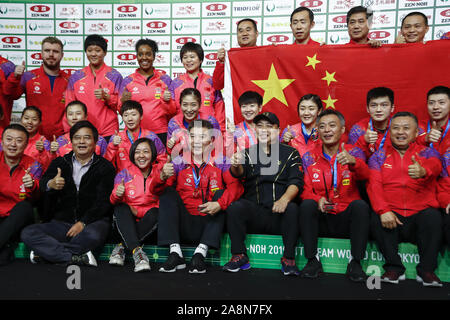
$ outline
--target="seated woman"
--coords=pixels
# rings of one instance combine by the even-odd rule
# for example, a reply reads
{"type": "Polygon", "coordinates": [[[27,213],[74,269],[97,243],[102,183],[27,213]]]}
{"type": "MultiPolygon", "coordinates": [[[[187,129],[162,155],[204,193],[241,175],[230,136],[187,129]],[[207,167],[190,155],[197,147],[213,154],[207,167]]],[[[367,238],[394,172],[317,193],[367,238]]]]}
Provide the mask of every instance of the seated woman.
{"type": "Polygon", "coordinates": [[[116,245],[111,254],[109,263],[115,265],[123,266],[125,258],[125,247],[132,252],[135,265],[134,271],[139,272],[151,269],[148,259],[141,245],[145,238],[153,232],[156,228],[158,217],[159,198],[149,191],[149,186],[154,178],[155,174],[159,174],[158,170],[154,170],[153,165],[155,162],[157,155],[156,147],[154,142],[148,138],[140,138],[133,143],[130,149],[129,157],[133,165],[126,168],[121,171],[116,175],[114,188],[110,197],[111,204],[115,205],[114,214],[114,221],[124,242],[116,245]]]}

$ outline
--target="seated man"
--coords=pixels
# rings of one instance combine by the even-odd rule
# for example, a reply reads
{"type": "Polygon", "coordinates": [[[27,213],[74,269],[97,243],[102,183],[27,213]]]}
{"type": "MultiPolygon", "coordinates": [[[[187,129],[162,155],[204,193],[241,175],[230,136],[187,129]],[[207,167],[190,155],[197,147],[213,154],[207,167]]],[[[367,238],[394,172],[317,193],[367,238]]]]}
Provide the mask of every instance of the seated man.
{"type": "Polygon", "coordinates": [[[2,181],[0,184],[0,266],[9,263],[14,257],[14,243],[17,242],[22,228],[33,221],[33,213],[32,200],[37,197],[38,187],[38,181],[42,174],[42,165],[29,156],[25,155],[24,152],[28,142],[28,133],[22,125],[18,124],[11,124],[4,129],[2,136],[2,141],[3,151],[0,152],[0,174],[2,181]]]}
{"type": "Polygon", "coordinates": [[[349,135],[348,143],[353,145],[363,150],[367,158],[367,159],[377,150],[383,147],[385,143],[390,143],[389,132],[390,119],[394,109],[394,93],[391,89],[384,87],[378,87],[376,88],[372,88],[367,94],[367,102],[366,109],[369,115],[352,126],[349,135]]]}
{"type": "Polygon", "coordinates": [[[139,102],[132,100],[127,100],[122,104],[120,112],[126,129],[112,136],[108,145],[104,158],[111,161],[116,168],[118,172],[131,166],[133,166],[132,161],[129,157],[129,152],[133,143],[140,138],[146,137],[154,142],[157,152],[157,161],[161,166],[165,163],[167,159],[165,146],[160,139],[155,133],[141,127],[141,122],[143,118],[143,110],[142,106],[139,102]]]}
{"type": "Polygon", "coordinates": [[[416,268],[417,272],[417,281],[422,282],[424,286],[443,286],[440,280],[433,271],[437,268],[437,258],[442,239],[442,216],[438,209],[439,204],[436,198],[436,179],[441,172],[442,166],[438,152],[434,149],[419,145],[414,141],[418,134],[418,125],[416,116],[408,112],[398,112],[392,117],[390,131],[391,143],[378,150],[369,160],[370,176],[367,190],[373,208],[376,214],[372,220],[372,229],[377,243],[385,259],[384,272],[381,281],[397,284],[401,280],[405,279],[405,268],[398,253],[398,243],[404,241],[417,243],[420,261],[416,268]]]}
{"type": "Polygon", "coordinates": [[[346,19],[348,31],[350,37],[350,41],[347,45],[367,44],[374,48],[381,47],[382,44],[380,40],[372,40],[368,38],[368,36],[372,23],[373,16],[373,12],[369,9],[362,6],[357,6],[350,9],[347,13],[346,19]]]}
{"type": "Polygon", "coordinates": [[[284,144],[279,144],[279,120],[275,114],[269,112],[265,112],[255,117],[254,121],[258,143],[245,150],[243,155],[240,150],[233,156],[230,171],[233,176],[240,179],[244,185],[244,192],[243,197],[231,205],[227,211],[227,229],[230,234],[232,259],[222,268],[226,271],[235,272],[242,270],[246,270],[250,268],[249,258],[246,254],[245,238],[247,233],[262,233],[282,235],[285,250],[281,262],[281,270],[284,275],[298,275],[299,272],[295,262],[295,249],[298,238],[298,220],[299,208],[296,201],[303,188],[303,177],[301,159],[297,150],[284,144]]]}
{"type": "Polygon", "coordinates": [[[110,226],[110,216],[112,206],[109,199],[114,184],[115,170],[111,163],[94,152],[98,136],[98,130],[88,121],[80,121],[71,127],[70,134],[73,150],[63,157],[59,157],[52,161],[48,169],[44,174],[40,182],[40,189],[53,205],[49,210],[53,218],[49,223],[30,225],[21,232],[22,241],[31,249],[30,258],[31,262],[35,263],[42,259],[54,263],[71,263],[96,266],[96,261],[91,251],[102,245],[106,239],[110,226]]]}
{"type": "Polygon", "coordinates": [[[169,257],[159,270],[161,272],[174,272],[178,269],[184,269],[186,266],[180,246],[181,243],[193,243],[198,244],[191,261],[189,268],[189,273],[206,273],[206,266],[204,260],[210,247],[219,248],[225,220],[224,212],[228,210],[231,203],[239,198],[243,192],[243,188],[239,181],[231,176],[228,170],[230,166],[220,157],[211,158],[213,146],[212,135],[212,124],[205,120],[193,120],[188,127],[189,135],[190,153],[184,153],[170,162],[170,157],[162,169],[160,175],[155,175],[149,187],[149,192],[155,195],[159,195],[158,245],[171,247],[169,257]]]}
{"type": "Polygon", "coordinates": [[[369,233],[370,215],[368,204],[361,199],[356,181],[367,180],[369,172],[363,151],[357,147],[341,143],[341,138],[345,131],[345,121],[343,116],[340,112],[330,109],[322,111],[318,118],[318,131],[322,144],[316,144],[315,148],[303,155],[303,164],[305,176],[305,188],[301,196],[303,201],[300,207],[300,232],[308,261],[300,275],[309,278],[316,278],[322,270],[321,264],[317,254],[317,244],[318,236],[341,237],[350,238],[351,246],[351,257],[347,269],[347,275],[350,280],[356,282],[365,281],[366,276],[359,262],[364,258],[369,233]]]}
{"type": "Polygon", "coordinates": [[[428,19],[426,15],[420,12],[415,11],[407,14],[402,20],[401,26],[401,30],[400,35],[396,38],[395,43],[424,43],[424,39],[426,34],[429,30],[428,19]]]}

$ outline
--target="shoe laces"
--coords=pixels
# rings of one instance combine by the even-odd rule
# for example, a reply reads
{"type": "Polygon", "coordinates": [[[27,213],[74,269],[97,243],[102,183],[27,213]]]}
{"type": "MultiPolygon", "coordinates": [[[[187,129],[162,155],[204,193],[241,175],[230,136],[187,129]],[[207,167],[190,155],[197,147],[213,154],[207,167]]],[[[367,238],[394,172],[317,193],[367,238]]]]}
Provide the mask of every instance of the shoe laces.
{"type": "Polygon", "coordinates": [[[231,262],[237,262],[241,260],[244,256],[243,254],[238,254],[240,255],[233,255],[231,259],[231,262]]]}
{"type": "Polygon", "coordinates": [[[288,259],[284,257],[282,257],[282,261],[285,265],[290,266],[295,266],[295,260],[293,259],[288,259]]]}

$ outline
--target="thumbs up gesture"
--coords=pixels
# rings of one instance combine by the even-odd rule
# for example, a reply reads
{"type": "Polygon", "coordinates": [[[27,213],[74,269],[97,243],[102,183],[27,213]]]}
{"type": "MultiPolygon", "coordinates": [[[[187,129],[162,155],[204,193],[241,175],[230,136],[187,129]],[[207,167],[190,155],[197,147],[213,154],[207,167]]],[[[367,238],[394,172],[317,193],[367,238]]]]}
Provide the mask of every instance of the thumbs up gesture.
{"type": "Polygon", "coordinates": [[[412,164],[408,166],[408,175],[413,179],[419,179],[425,177],[426,173],[426,172],[425,168],[423,168],[416,158],[417,157],[413,155],[411,159],[412,160],[412,164]]]}
{"type": "Polygon", "coordinates": [[[283,142],[288,143],[294,138],[294,135],[291,129],[290,124],[289,126],[288,124],[287,129],[283,136],[283,142]]]}
{"type": "Polygon", "coordinates": [[[223,45],[222,46],[217,52],[217,58],[219,62],[224,63],[225,57],[225,49],[223,45]]]}
{"type": "Polygon", "coordinates": [[[175,145],[177,140],[175,136],[176,135],[172,135],[172,136],[167,142],[167,147],[168,149],[172,149],[175,145]]]}
{"type": "Polygon", "coordinates": [[[57,136],[53,135],[53,140],[50,145],[50,152],[55,153],[56,153],[59,148],[59,144],[56,139],[56,137],[57,136]]]}
{"type": "Polygon", "coordinates": [[[242,150],[241,151],[239,146],[238,144],[236,151],[236,153],[234,153],[231,159],[231,164],[233,167],[237,167],[243,163],[244,156],[242,150]]]}
{"type": "Polygon", "coordinates": [[[172,96],[170,91],[166,88],[164,91],[163,95],[163,99],[165,102],[169,102],[171,100],[172,96]]]}
{"type": "Polygon", "coordinates": [[[33,187],[34,183],[34,181],[31,175],[30,174],[30,169],[29,167],[26,171],[25,169],[25,174],[22,179],[22,181],[25,187],[31,189],[33,187]]]}
{"type": "Polygon", "coordinates": [[[98,89],[96,89],[94,90],[94,94],[97,99],[102,99],[100,100],[108,101],[110,97],[109,96],[109,95],[102,86],[101,84],[100,84],[98,89]]]}
{"type": "Polygon", "coordinates": [[[37,141],[36,142],[35,146],[37,151],[42,152],[44,149],[44,141],[45,137],[43,136],[37,141]]]}
{"type": "Polygon", "coordinates": [[[375,144],[378,139],[378,133],[375,131],[370,129],[370,127],[369,125],[364,135],[364,140],[365,138],[366,143],[371,144],[375,144]]]}
{"type": "Polygon", "coordinates": [[[233,122],[227,117],[226,118],[226,122],[227,132],[231,134],[235,133],[234,132],[236,127],[235,126],[233,122]]]}
{"type": "Polygon", "coordinates": [[[65,184],[65,180],[61,175],[61,170],[58,166],[57,170],[57,174],[54,178],[49,181],[48,186],[50,188],[56,190],[61,190],[63,189],[65,184]]]}
{"type": "Polygon", "coordinates": [[[125,185],[123,177],[121,183],[117,186],[116,191],[116,196],[119,198],[123,197],[123,196],[125,192],[125,185]]]}
{"type": "Polygon", "coordinates": [[[353,165],[356,163],[356,159],[345,150],[345,143],[342,143],[341,145],[341,149],[342,149],[340,153],[338,153],[336,157],[338,162],[342,165],[353,165]]]}
{"type": "Polygon", "coordinates": [[[113,142],[114,146],[116,146],[120,145],[121,141],[122,143],[122,139],[121,137],[118,133],[116,129],[115,132],[115,133],[113,137],[113,142]]]}
{"type": "Polygon", "coordinates": [[[167,157],[167,161],[164,165],[161,172],[160,176],[161,180],[166,180],[175,174],[174,166],[172,162],[171,161],[171,157],[169,154],[167,157]]]}
{"type": "Polygon", "coordinates": [[[426,137],[426,141],[429,143],[436,143],[440,141],[442,133],[436,121],[433,121],[432,124],[430,131],[427,135],[426,137]]]}
{"type": "Polygon", "coordinates": [[[131,91],[130,93],[127,89],[128,88],[125,88],[121,96],[121,101],[122,103],[131,99],[132,97],[131,91]]]}
{"type": "Polygon", "coordinates": [[[26,69],[25,62],[24,60],[21,65],[17,65],[15,68],[14,73],[15,77],[18,78],[22,76],[26,69]]]}

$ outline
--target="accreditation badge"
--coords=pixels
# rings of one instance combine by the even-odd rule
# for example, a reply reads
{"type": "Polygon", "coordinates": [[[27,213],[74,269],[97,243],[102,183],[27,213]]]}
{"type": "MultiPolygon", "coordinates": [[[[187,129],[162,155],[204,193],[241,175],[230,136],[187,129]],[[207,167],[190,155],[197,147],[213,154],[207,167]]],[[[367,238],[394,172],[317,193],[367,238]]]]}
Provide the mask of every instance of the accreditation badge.
{"type": "Polygon", "coordinates": [[[157,87],[155,90],[155,99],[160,99],[161,97],[161,93],[162,91],[160,87],[157,87]]]}

